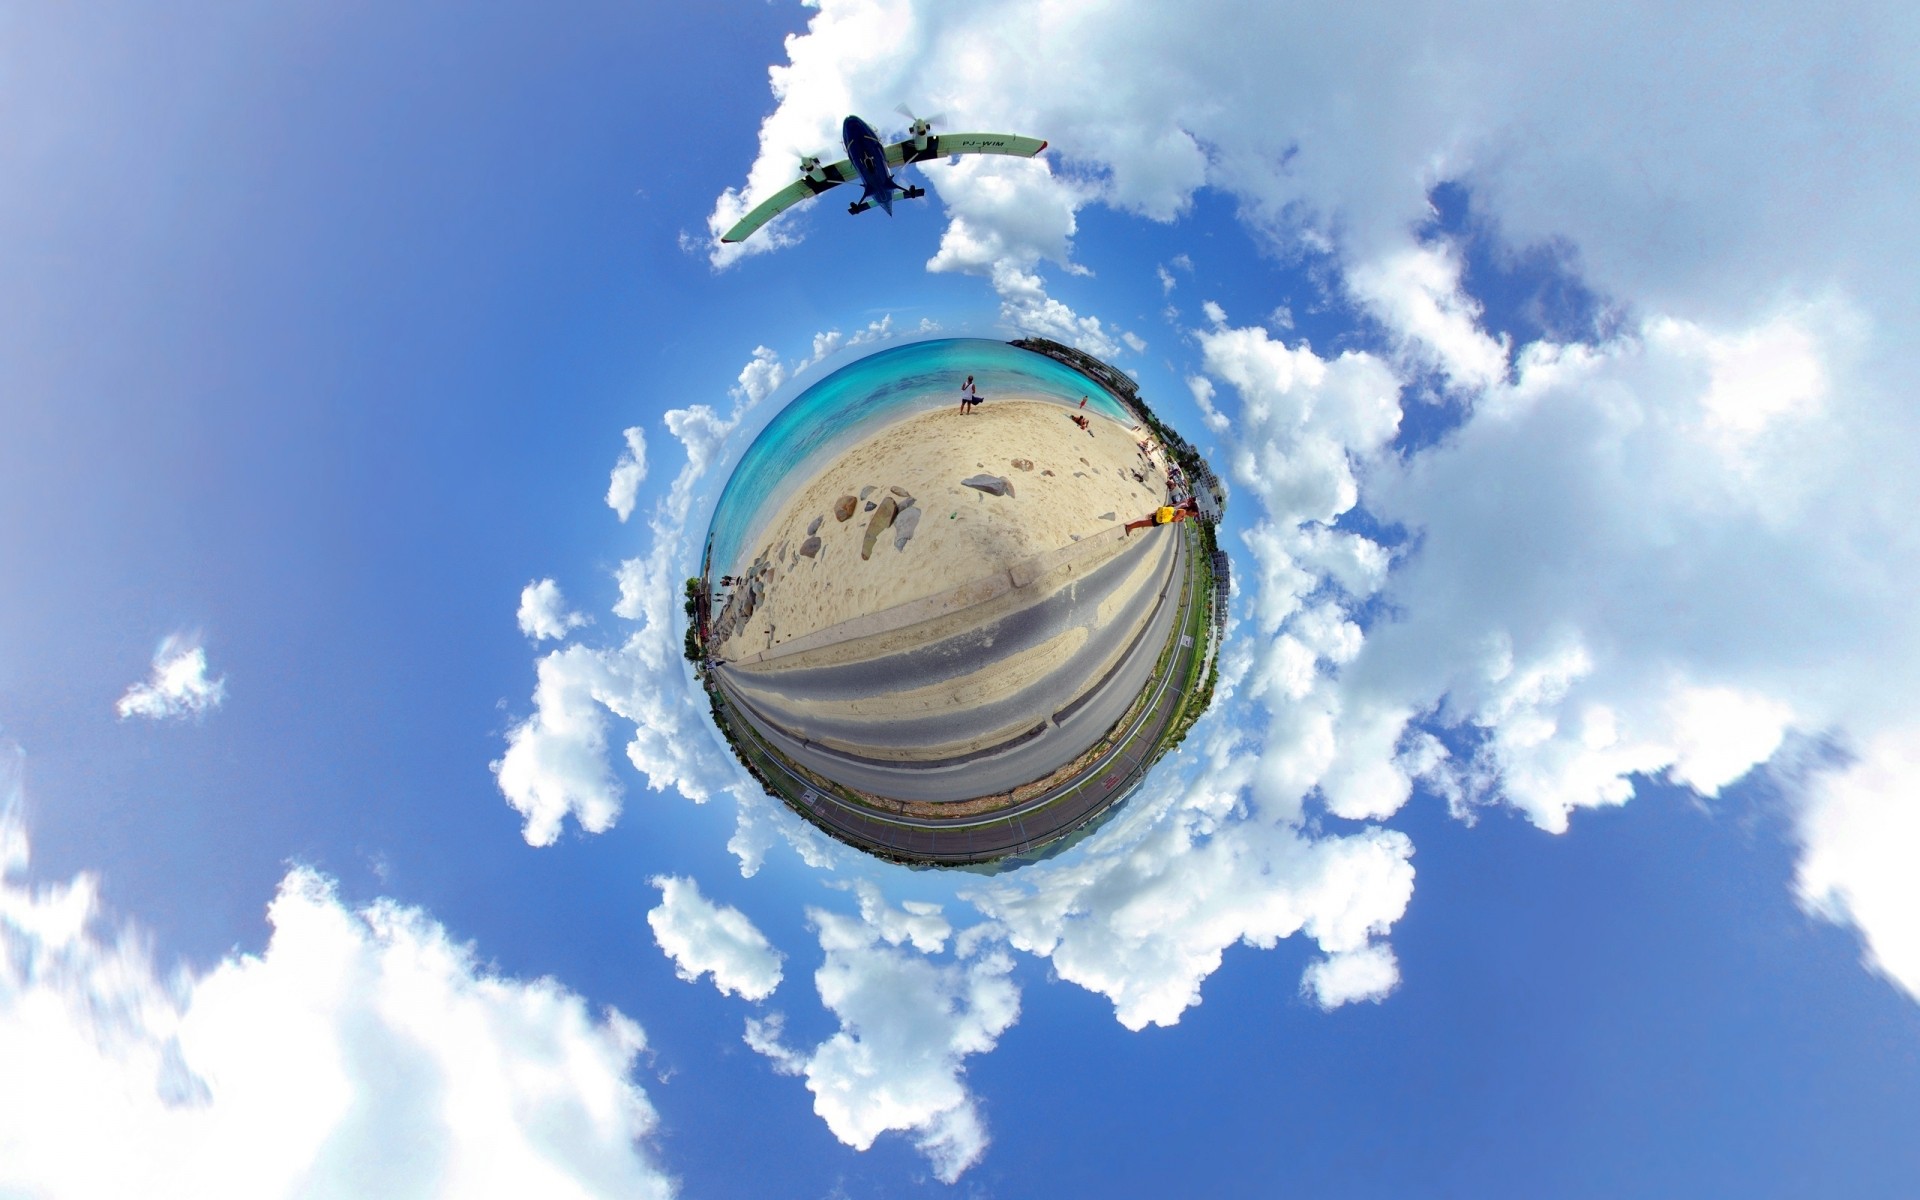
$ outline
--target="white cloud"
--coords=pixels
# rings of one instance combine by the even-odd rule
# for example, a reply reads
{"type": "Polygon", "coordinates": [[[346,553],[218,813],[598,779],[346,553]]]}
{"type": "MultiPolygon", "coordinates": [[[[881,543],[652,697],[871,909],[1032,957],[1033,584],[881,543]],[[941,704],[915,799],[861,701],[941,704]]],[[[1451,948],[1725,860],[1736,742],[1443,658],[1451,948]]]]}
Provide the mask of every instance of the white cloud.
{"type": "Polygon", "coordinates": [[[1249,618],[1273,640],[1253,646],[1244,695],[1284,697],[1294,706],[1268,733],[1271,761],[1319,787],[1331,812],[1374,820],[1393,813],[1421,777],[1459,804],[1510,803],[1546,830],[1562,831],[1579,808],[1627,802],[1643,777],[1661,777],[1712,797],[1776,754],[1791,731],[1830,735],[1861,753],[1861,764],[1833,777],[1811,771],[1800,806],[1801,892],[1815,912],[1859,925],[1878,969],[1915,991],[1915,909],[1884,856],[1920,849],[1893,798],[1914,791],[1906,760],[1891,751],[1911,727],[1920,644],[1902,598],[1920,589],[1920,546],[1897,514],[1920,496],[1885,465],[1882,446],[1906,444],[1913,421],[1855,374],[1860,323],[1848,307],[1825,302],[1763,313],[1748,328],[1722,331],[1668,317],[1649,318],[1599,346],[1532,346],[1517,360],[1513,382],[1486,384],[1468,420],[1438,445],[1403,459],[1381,453],[1386,422],[1363,403],[1335,406],[1362,424],[1315,430],[1322,364],[1246,330],[1200,334],[1210,371],[1242,393],[1233,476],[1277,518],[1248,535],[1258,588],[1249,618]],[[1414,538],[1401,558],[1323,525],[1357,503],[1414,538]],[[1379,591],[1390,615],[1363,635],[1320,590],[1329,581],[1355,599],[1379,591]],[[1468,732],[1472,756],[1457,762],[1411,722],[1468,732]]]}
{"type": "MultiPolygon", "coordinates": [[[[839,124],[847,112],[884,113],[904,94],[926,95],[927,72],[902,70],[901,44],[945,43],[946,76],[958,78],[977,71],[1005,86],[1008,62],[981,58],[981,43],[966,41],[969,22],[951,14],[863,4],[827,4],[811,19],[809,33],[787,40],[790,62],[770,69],[772,89],[781,102],[760,128],[760,147],[744,189],[726,189],[708,220],[710,261],[719,268],[796,243],[807,205],[777,220],[744,243],[724,245],[717,238],[755,201],[792,182],[800,156],[837,147],[839,124]]],[[[1001,299],[1001,320],[1015,331],[1062,340],[1109,358],[1131,343],[1120,332],[1048,295],[1038,268],[1045,261],[1077,275],[1086,272],[1070,258],[1077,210],[1102,192],[1092,181],[1058,175],[1049,160],[970,156],[951,162],[941,160],[914,167],[945,206],[950,220],[928,270],[975,274],[988,279],[1001,299]]],[[[931,101],[950,115],[947,127],[1005,125],[1004,116],[972,97],[935,92],[931,101]]],[[[1195,152],[1190,139],[1174,138],[1168,144],[1189,170],[1195,152]]]]}
{"type": "Polygon", "coordinates": [[[1070,243],[1076,225],[1073,211],[1084,199],[1075,188],[1058,184],[1045,160],[1001,160],[987,156],[968,158],[938,170],[938,192],[948,204],[950,221],[927,270],[985,276],[1000,299],[1000,320],[1015,332],[1052,338],[1110,358],[1139,337],[1108,328],[1099,318],[1080,315],[1048,293],[1038,267],[1048,260],[1075,274],[1088,273],[1071,260],[1070,243]]]}
{"type": "Polygon", "coordinates": [[[679,977],[690,982],[708,974],[722,995],[739,995],[756,1003],[771,995],[782,979],[781,956],[741,910],[707,900],[691,878],[659,875],[650,882],[662,891],[662,902],[648,913],[647,920],[660,947],[674,963],[679,977]]]}
{"type": "Polygon", "coordinates": [[[1085,198],[1079,188],[1056,178],[1047,159],[1015,160],[976,155],[933,167],[929,173],[946,205],[949,222],[934,257],[926,264],[930,271],[989,275],[997,264],[1010,263],[1029,268],[1043,260],[1070,267],[1071,239],[1077,228],[1075,214],[1085,198]]]}
{"type": "Polygon", "coordinates": [[[530,846],[551,845],[558,837],[564,818],[571,813],[588,833],[608,829],[620,812],[622,789],[606,760],[606,708],[628,692],[612,654],[576,644],[550,653],[538,662],[533,715],[509,730],[505,755],[490,765],[508,802],[526,818],[522,834],[530,846]]]}
{"type": "Polygon", "coordinates": [[[954,932],[938,904],[921,901],[905,901],[897,908],[888,904],[879,886],[869,880],[855,881],[854,887],[862,920],[884,941],[895,946],[909,944],[926,955],[936,954],[943,950],[947,939],[954,932]]]}
{"type": "Polygon", "coordinates": [[[1259,766],[1251,756],[1235,754],[1217,731],[1205,770],[1188,780],[1162,776],[1158,801],[1140,795],[1085,853],[1031,867],[978,889],[973,902],[1004,925],[1014,947],[1049,958],[1060,977],[1112,999],[1117,1019],[1129,1029],[1176,1024],[1186,1009],[1200,1002],[1200,984],[1219,967],[1226,947],[1239,943],[1267,949],[1301,932],[1335,955],[1359,950],[1401,916],[1412,892],[1411,842],[1401,833],[1372,827],[1351,835],[1312,836],[1301,829],[1281,807],[1240,806],[1237,793],[1255,780],[1259,766]]]}
{"type": "Polygon", "coordinates": [[[556,582],[549,578],[529,583],[523,590],[517,616],[519,628],[524,635],[535,640],[564,638],[572,630],[590,623],[591,617],[569,610],[556,582]]]}
{"type": "Polygon", "coordinates": [[[909,1131],[941,1180],[952,1183],[981,1157],[989,1143],[985,1123],[964,1080],[964,1058],[989,1051],[1019,1016],[1019,991],[1010,978],[1012,959],[981,939],[968,939],[957,962],[937,964],[923,954],[898,948],[905,941],[918,945],[933,932],[923,919],[935,914],[892,910],[874,893],[863,893],[861,919],[810,908],[826,958],[814,978],[823,1004],[840,1020],[840,1029],[809,1053],[787,1047],[780,1014],[747,1023],[746,1042],[784,1073],[804,1076],[818,1113],[839,1141],[864,1151],[884,1132],[909,1131]]]}
{"type": "MultiPolygon", "coordinates": [[[[1500,793],[1547,829],[1562,829],[1574,807],[1626,800],[1635,775],[1660,773],[1711,796],[1773,753],[1789,727],[1871,734],[1910,713],[1917,698],[1887,662],[1920,662],[1920,647],[1902,609],[1880,599],[1890,573],[1920,582],[1914,537],[1882,514],[1898,487],[1860,492],[1857,485],[1879,475],[1877,446],[1905,421],[1856,406],[1852,414],[1803,405],[1775,416],[1768,431],[1730,451],[1714,405],[1720,335],[1675,336],[1667,318],[1598,347],[1535,348],[1522,357],[1514,385],[1494,389],[1445,444],[1371,476],[1367,502],[1377,516],[1415,529],[1421,542],[1385,590],[1402,617],[1375,630],[1355,667],[1367,690],[1388,689],[1422,712],[1446,700],[1438,719],[1488,731],[1477,765],[1499,780],[1500,793]],[[1880,668],[1856,671],[1846,665],[1856,646],[1874,645],[1880,668]],[[1855,549],[1875,545],[1870,566],[1855,549]]],[[[1815,339],[1826,318],[1813,309],[1794,318],[1815,339]]]]}
{"type": "Polygon", "coordinates": [[[698,489],[707,483],[751,411],[796,375],[846,347],[892,337],[891,319],[885,316],[848,336],[832,329],[813,338],[809,355],[789,364],[770,348],[758,346],[738,375],[727,414],[702,404],[665,412],[663,421],[685,449],[686,462],[648,517],[649,546],[643,555],[621,562],[614,572],[619,591],[613,614],[638,625],[618,644],[599,648],[576,644],[552,651],[537,662],[533,713],[509,728],[505,753],[491,765],[505,799],[524,816],[523,836],[533,846],[555,843],[569,815],[588,833],[604,832],[619,818],[625,789],[607,760],[610,717],[630,728],[625,757],[655,791],[671,790],[697,803],[724,792],[736,800],[737,830],[729,845],[747,876],[754,873],[777,838],[783,837],[810,861],[827,861],[838,854],[806,825],[783,819],[718,739],[683,655],[679,592],[684,579],[696,569],[687,521],[698,489]]]}
{"type": "Polygon", "coordinates": [[[1049,295],[1040,275],[1001,263],[992,270],[991,282],[1001,301],[1000,316],[1003,323],[1019,334],[1044,337],[1077,347],[1103,358],[1117,357],[1122,343],[1099,318],[1079,315],[1067,305],[1049,295]]]}
{"type": "MultiPolygon", "coordinates": [[[[1531,348],[1511,384],[1486,380],[1474,413],[1440,445],[1402,460],[1391,453],[1402,381],[1382,360],[1354,352],[1330,360],[1224,324],[1196,333],[1208,373],[1238,394],[1236,413],[1201,379],[1195,395],[1232,433],[1226,469],[1265,516],[1246,535],[1244,626],[1223,657],[1223,700],[1254,720],[1214,727],[1203,772],[1133,834],[1105,833],[1079,859],[1041,865],[980,890],[981,908],[1007,925],[1014,946],[1049,956],[1059,976],[1110,996],[1129,1027],[1176,1021],[1235,939],[1259,946],[1304,930],[1330,955],[1302,984],[1324,1006],[1383,994],[1398,978],[1384,934],[1411,892],[1410,844],[1383,830],[1335,838],[1305,833],[1315,795],[1330,814],[1360,821],[1391,817],[1422,777],[1460,803],[1509,802],[1547,830],[1562,830],[1579,807],[1626,802],[1641,776],[1663,776],[1711,797],[1774,754],[1791,728],[1829,729],[1865,706],[1865,731],[1912,707],[1908,672],[1845,671],[1838,663],[1873,661],[1843,648],[1866,643],[1905,663],[1916,644],[1902,607],[1853,588],[1914,563],[1904,533],[1832,490],[1863,445],[1834,429],[1814,398],[1831,390],[1793,383],[1790,402],[1768,401],[1765,432],[1729,441],[1715,393],[1731,348],[1754,345],[1751,335],[1674,330],[1665,322],[1600,347],[1531,348]],[[1398,553],[1336,524],[1361,504],[1414,536],[1398,553]],[[1457,762],[1415,719],[1474,733],[1472,758],[1457,762]],[[1869,575],[1847,569],[1865,545],[1885,548],[1869,575]],[[1363,631],[1360,612],[1377,595],[1389,615],[1363,631]],[[1817,615],[1831,598],[1851,617],[1845,629],[1817,615]],[[1347,915],[1324,937],[1313,925],[1320,913],[1347,915]]],[[[1815,910],[1860,922],[1876,964],[1899,980],[1914,923],[1899,875],[1858,848],[1903,828],[1882,796],[1898,773],[1883,742],[1872,763],[1805,810],[1808,844],[1825,848],[1800,884],[1815,910]]],[[[1760,322],[1798,352],[1851,336],[1852,322],[1816,306],[1760,322]]]]}
{"type": "MultiPolygon", "coordinates": [[[[1916,483],[1900,452],[1920,430],[1906,398],[1920,363],[1912,162],[1903,133],[1920,111],[1910,14],[1889,7],[1764,5],[1741,12],[1739,35],[1698,38],[1681,73],[1647,50],[1664,26],[1651,7],[1365,10],[984,3],[959,9],[822,0],[807,32],[790,39],[752,179],[771,185],[790,171],[770,133],[818,135],[845,111],[883,112],[912,80],[939,80],[926,102],[966,126],[1016,128],[1054,141],[1050,164],[928,172],[951,213],[935,266],[983,274],[1010,315],[1069,340],[1123,338],[1046,297],[1041,264],[1069,269],[1080,208],[1096,202],[1163,221],[1185,210],[1202,184],[1229,195],[1250,231],[1283,260],[1312,259],[1328,290],[1378,322],[1393,356],[1314,353],[1212,315],[1196,397],[1229,445],[1229,474],[1261,512],[1246,535],[1244,632],[1223,661],[1255,721],[1215,727],[1209,761],[1244,773],[1244,790],[1162,807],[1166,829],[1137,826],[1133,866],[1106,830],[1056,899],[1030,895],[1010,927],[1137,1022],[1178,1014],[1236,929],[1286,928],[1235,915],[1203,936],[1134,900],[1181,884],[1158,865],[1158,848],[1310,867],[1333,850],[1301,831],[1316,802],[1337,818],[1384,819],[1424,780],[1459,806],[1504,801],[1557,831],[1583,806],[1623,803],[1649,775],[1716,795],[1799,732],[1832,738],[1859,762],[1802,797],[1803,893],[1818,910],[1859,923],[1877,963],[1898,979],[1920,908],[1883,898],[1885,872],[1846,831],[1904,828],[1870,797],[1911,795],[1912,765],[1892,751],[1920,708],[1920,634],[1907,612],[1920,586],[1916,483]],[[1618,332],[1593,345],[1515,347],[1489,328],[1461,264],[1471,236],[1498,256],[1548,246],[1621,316],[1618,332]],[[1461,427],[1405,457],[1391,451],[1407,375],[1443,373],[1465,400],[1461,427]],[[1079,930],[1165,942],[1165,960],[1125,978],[1079,930]],[[1472,232],[1436,237],[1429,197],[1443,181],[1464,187],[1472,232]],[[1394,549],[1345,527],[1356,507],[1409,537],[1394,549]],[[1836,26],[1852,30],[1843,61],[1816,51],[1836,26]],[[1233,39],[1194,39],[1191,29],[1232,26],[1233,39]],[[1459,758],[1431,730],[1461,734],[1459,758]]],[[[1376,925],[1398,912],[1377,887],[1363,890],[1376,925]]]]}
{"type": "Polygon", "coordinates": [[[1920,874],[1912,868],[1916,851],[1920,851],[1920,730],[1911,727],[1888,730],[1860,749],[1856,759],[1842,768],[1817,773],[1802,798],[1798,834],[1804,848],[1795,883],[1803,904],[1822,917],[1856,926],[1865,939],[1867,966],[1887,976],[1913,996],[1920,998],[1920,874]]]}
{"type": "Polygon", "coordinates": [[[116,703],[115,710],[121,719],[137,716],[153,720],[198,717],[221,706],[226,694],[225,678],[209,678],[207,658],[196,634],[172,634],[164,639],[154,654],[151,673],[146,681],[133,684],[116,703]]]}
{"type": "Polygon", "coordinates": [[[630,426],[623,433],[626,447],[611,472],[606,502],[616,513],[622,524],[628,520],[636,504],[638,489],[647,475],[647,450],[644,429],[640,426],[630,426]]]}
{"type": "Polygon", "coordinates": [[[581,999],[550,980],[521,981],[492,975],[425,912],[384,899],[357,910],[342,905],[331,881],[304,867],[289,871],[267,911],[273,934],[261,955],[234,953],[206,973],[156,971],[137,929],[107,927],[93,876],[51,886],[26,883],[26,836],[15,819],[0,818],[6,853],[0,888],[0,1133],[0,1190],[12,1195],[141,1196],[482,1195],[669,1196],[675,1188],[644,1143],[658,1124],[653,1107],[630,1073],[646,1042],[638,1025],[612,1009],[596,1019],[581,999]]]}
{"type": "Polygon", "coordinates": [[[1442,181],[1467,185],[1476,218],[1515,247],[1564,244],[1597,290],[1655,311],[1724,326],[1783,296],[1841,286],[1911,320],[1915,309],[1906,282],[1917,236],[1905,218],[1913,180],[1901,122],[1920,106],[1907,64],[1914,31],[1903,10],[1858,2],[1824,14],[1777,2],[1742,12],[1739,36],[1702,36],[1682,72],[1663,70],[1648,41],[1662,36],[1658,6],[1630,4],[1542,13],[1500,4],[1465,17],[1438,3],[1393,9],[1258,10],[1220,3],[1172,11],[1150,4],[982,3],[960,8],[822,0],[806,31],[787,40],[788,63],[771,70],[774,100],[748,180],[756,196],[790,181],[796,154],[829,146],[842,113],[882,113],[909,91],[950,114],[950,127],[1005,128],[1052,140],[1047,164],[977,159],[924,171],[950,212],[940,266],[1030,273],[1041,258],[1064,264],[1080,207],[1096,202],[1164,221],[1187,209],[1202,185],[1228,193],[1251,229],[1283,255],[1333,253],[1357,295],[1411,351],[1432,355],[1467,385],[1497,375],[1498,340],[1477,329],[1444,245],[1421,245],[1413,234],[1433,217],[1428,194],[1442,181]],[[1838,77],[1826,35],[1836,21],[1853,32],[1838,77]],[[1193,38],[1193,29],[1233,28],[1233,38],[1193,38]]]}
{"type": "Polygon", "coordinates": [[[1506,373],[1509,346],[1483,332],[1479,324],[1479,304],[1462,291],[1459,257],[1442,245],[1407,246],[1354,266],[1348,277],[1348,287],[1390,330],[1410,355],[1440,368],[1456,386],[1477,390],[1501,379],[1506,373]]]}
{"type": "Polygon", "coordinates": [[[1380,1002],[1398,985],[1399,977],[1397,962],[1389,946],[1376,944],[1332,955],[1309,966],[1302,980],[1302,993],[1312,997],[1325,1011],[1360,1001],[1380,1002]]]}
{"type": "MultiPolygon", "coordinates": [[[[1237,389],[1242,401],[1224,465],[1263,505],[1272,523],[1261,527],[1306,553],[1306,546],[1293,540],[1308,535],[1305,526],[1328,526],[1357,503],[1356,459],[1376,455],[1390,442],[1400,426],[1399,381],[1387,365],[1367,353],[1347,352],[1333,359],[1321,359],[1305,344],[1292,348],[1271,339],[1264,329],[1220,327],[1197,333],[1206,372],[1237,389]]],[[[1296,598],[1290,593],[1262,591],[1263,603],[1290,607],[1296,598]]],[[[1278,611],[1262,622],[1264,632],[1277,628],[1278,611]]]]}

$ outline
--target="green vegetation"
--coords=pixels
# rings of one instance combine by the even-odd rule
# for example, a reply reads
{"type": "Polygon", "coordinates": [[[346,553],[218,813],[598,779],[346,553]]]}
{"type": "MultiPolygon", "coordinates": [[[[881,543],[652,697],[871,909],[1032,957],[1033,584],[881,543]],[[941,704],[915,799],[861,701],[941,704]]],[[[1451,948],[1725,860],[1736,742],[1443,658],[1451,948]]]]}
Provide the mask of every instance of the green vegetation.
{"type": "MultiPolygon", "coordinates": [[[[1215,635],[1209,612],[1214,578],[1209,554],[1194,554],[1187,586],[1192,589],[1181,628],[1176,632],[1175,643],[1181,633],[1193,639],[1195,652],[1188,661],[1186,677],[1178,682],[1180,705],[1163,730],[1155,750],[1154,760],[1178,747],[1188,731],[1210,705],[1218,668],[1217,654],[1210,654],[1210,641],[1215,635]],[[1198,679],[1202,664],[1211,662],[1204,685],[1198,679]]],[[[1212,526],[1199,522],[1198,534],[1203,543],[1211,541],[1212,526]]]]}
{"type": "Polygon", "coordinates": [[[683,654],[687,661],[698,664],[704,661],[705,649],[700,633],[700,612],[704,594],[704,581],[698,577],[691,577],[686,580],[683,591],[685,598],[683,607],[688,623],[684,640],[683,654]]]}

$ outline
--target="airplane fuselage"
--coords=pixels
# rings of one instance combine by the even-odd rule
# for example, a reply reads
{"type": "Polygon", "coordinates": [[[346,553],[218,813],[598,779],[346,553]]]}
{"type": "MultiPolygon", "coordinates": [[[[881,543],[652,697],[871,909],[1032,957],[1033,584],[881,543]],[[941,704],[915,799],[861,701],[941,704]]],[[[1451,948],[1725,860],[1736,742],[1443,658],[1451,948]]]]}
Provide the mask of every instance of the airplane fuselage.
{"type": "Polygon", "coordinates": [[[843,123],[843,141],[849,160],[858,172],[864,185],[862,201],[876,203],[890,215],[896,191],[904,190],[893,178],[888,167],[886,149],[872,128],[857,116],[849,115],[843,123]]]}
{"type": "Polygon", "coordinates": [[[932,135],[930,120],[910,117],[913,121],[907,138],[891,145],[883,144],[871,126],[857,116],[847,115],[841,128],[847,159],[825,166],[812,154],[800,158],[798,178],[742,215],[720,239],[727,244],[742,241],[785,209],[858,179],[863,184],[861,197],[847,206],[853,216],[877,206],[891,215],[894,200],[923,198],[927,193],[925,187],[903,184],[891,173],[896,167],[971,154],[996,154],[1030,158],[1047,148],[1045,141],[1006,134],[976,133],[932,135]]]}

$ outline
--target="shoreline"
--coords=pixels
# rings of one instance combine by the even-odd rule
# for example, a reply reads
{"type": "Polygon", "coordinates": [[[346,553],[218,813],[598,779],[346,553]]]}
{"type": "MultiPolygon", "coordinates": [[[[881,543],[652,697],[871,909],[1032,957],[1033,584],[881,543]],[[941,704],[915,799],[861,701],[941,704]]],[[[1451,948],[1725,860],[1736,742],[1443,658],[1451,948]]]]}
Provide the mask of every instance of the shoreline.
{"type": "Polygon", "coordinates": [[[1003,574],[1015,566],[1101,534],[1164,503],[1165,483],[1157,455],[1142,454],[1136,434],[1114,419],[1089,410],[1087,430],[1074,424],[1075,409],[1050,399],[990,397],[970,414],[951,407],[916,413],[877,429],[810,474],[751,544],[753,559],[729,565],[729,574],[740,577],[716,619],[715,649],[724,658],[772,651],[783,643],[1003,574]]]}

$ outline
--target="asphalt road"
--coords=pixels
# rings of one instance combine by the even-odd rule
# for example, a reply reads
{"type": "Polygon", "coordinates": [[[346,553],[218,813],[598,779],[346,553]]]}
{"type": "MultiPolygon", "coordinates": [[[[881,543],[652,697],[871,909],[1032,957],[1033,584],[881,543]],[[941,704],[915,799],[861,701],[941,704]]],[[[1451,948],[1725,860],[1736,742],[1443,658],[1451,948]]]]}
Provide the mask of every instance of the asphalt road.
{"type": "MultiPolygon", "coordinates": [[[[1120,719],[1145,686],[1179,612],[1180,589],[1187,572],[1187,542],[1170,526],[1147,531],[1168,560],[1159,588],[1144,590],[1137,603],[1154,606],[1142,630],[1134,612],[1096,627],[1095,635],[1074,659],[1078,671],[1064,668],[1005,702],[937,717],[860,724],[862,729],[826,730],[817,722],[797,736],[787,729],[799,725],[774,695],[770,704],[764,677],[742,678],[724,666],[714,673],[732,704],[770,745],[797,762],[856,789],[903,800],[952,801],[1006,791],[1046,775],[1081,754],[1120,719]],[[938,764],[890,763],[870,756],[839,753],[806,739],[855,732],[863,745],[878,732],[907,746],[949,743],[968,728],[1033,730],[1041,732],[938,764]],[[1121,638],[1131,642],[1115,667],[1093,692],[1061,711],[1089,668],[1112,653],[1121,638]]],[[[970,670],[962,637],[877,662],[790,673],[810,679],[782,681],[793,693],[867,695],[926,683],[970,670]]],[[[963,637],[986,637],[999,654],[1023,644],[1035,644],[1076,623],[1087,623],[1118,579],[1135,565],[1130,555],[1100,568],[1117,572],[1101,586],[1098,571],[1049,599],[995,623],[999,627],[963,637]]]]}

